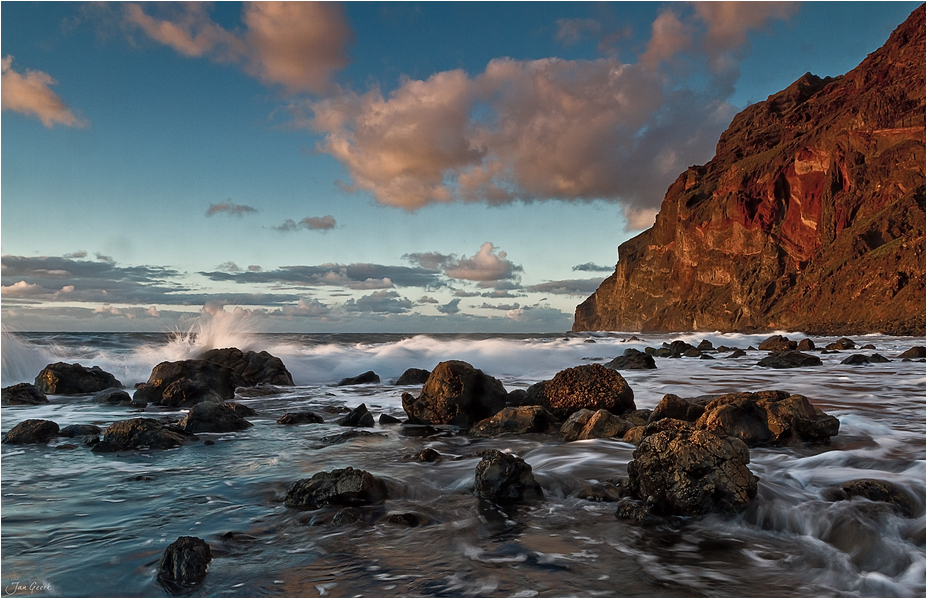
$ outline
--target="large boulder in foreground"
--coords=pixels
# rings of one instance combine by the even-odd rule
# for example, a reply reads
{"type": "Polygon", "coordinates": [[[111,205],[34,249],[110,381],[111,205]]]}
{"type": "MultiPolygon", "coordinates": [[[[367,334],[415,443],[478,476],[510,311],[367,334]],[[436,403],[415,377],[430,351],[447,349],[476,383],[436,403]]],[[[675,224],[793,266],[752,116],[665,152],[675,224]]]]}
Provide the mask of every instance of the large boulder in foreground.
{"type": "Polygon", "coordinates": [[[21,383],[3,388],[0,397],[0,401],[4,405],[32,405],[47,404],[48,400],[45,394],[34,385],[29,383],[21,383]]]}
{"type": "Polygon", "coordinates": [[[448,424],[467,427],[495,414],[505,406],[507,394],[501,382],[477,369],[465,362],[453,360],[439,363],[435,368],[424,385],[418,399],[406,392],[402,396],[402,404],[411,424],[448,424]]]}
{"type": "Polygon", "coordinates": [[[240,416],[236,411],[238,404],[224,403],[202,402],[193,406],[186,415],[178,424],[184,431],[191,434],[198,433],[217,433],[232,432],[249,428],[252,424],[240,416]]]}
{"type": "Polygon", "coordinates": [[[229,368],[206,360],[186,360],[173,362],[162,362],[153,369],[147,383],[137,388],[134,398],[141,401],[174,407],[188,407],[204,401],[217,401],[234,398],[235,381],[233,373],[229,368]]]}
{"type": "Polygon", "coordinates": [[[507,407],[496,414],[475,424],[468,433],[472,437],[485,438],[547,432],[556,419],[548,410],[541,406],[521,406],[519,407],[507,407]]]}
{"type": "Polygon", "coordinates": [[[547,407],[560,419],[566,419],[574,412],[581,409],[597,410],[604,409],[616,415],[626,414],[636,409],[633,392],[623,377],[616,371],[599,364],[589,364],[566,369],[560,372],[551,380],[534,385],[528,390],[529,398],[547,407]]]}
{"type": "Polygon", "coordinates": [[[673,430],[667,430],[645,437],[633,454],[634,458],[628,465],[629,486],[633,495],[645,505],[649,512],[661,516],[677,515],[692,516],[714,512],[729,513],[744,507],[756,496],[758,479],[747,467],[749,460],[749,450],[743,442],[735,438],[723,438],[709,431],[695,429],[682,423],[673,430]]]}
{"type": "Polygon", "coordinates": [[[298,480],[289,488],[284,502],[287,507],[303,509],[316,509],[330,505],[355,506],[382,503],[389,496],[386,483],[368,472],[349,467],[315,474],[311,478],[298,480]]]}
{"type": "Polygon", "coordinates": [[[112,387],[123,387],[122,383],[111,374],[96,366],[87,368],[79,364],[69,364],[61,362],[47,365],[35,379],[35,385],[37,389],[46,394],[61,395],[71,395],[93,393],[112,387]]]}
{"type": "Polygon", "coordinates": [[[102,453],[147,448],[152,449],[168,449],[182,445],[186,442],[187,438],[182,432],[155,419],[147,418],[135,418],[126,420],[114,422],[104,431],[102,441],[93,447],[93,451],[102,453]]]}
{"type": "Polygon", "coordinates": [[[243,352],[237,348],[211,349],[200,355],[199,359],[223,366],[231,370],[233,378],[232,382],[234,387],[251,387],[261,385],[293,386],[294,382],[290,373],[280,358],[276,357],[265,351],[258,352],[250,351],[243,352]]]}
{"type": "Polygon", "coordinates": [[[2,443],[11,444],[23,444],[40,443],[45,442],[57,436],[59,432],[59,425],[53,421],[37,419],[29,419],[16,424],[3,438],[2,443]]]}
{"type": "Polygon", "coordinates": [[[543,498],[543,493],[532,473],[532,468],[522,458],[493,449],[485,452],[476,469],[475,480],[475,492],[478,497],[499,503],[515,502],[543,498]]]}
{"type": "Polygon", "coordinates": [[[158,569],[158,580],[170,586],[186,587],[198,584],[205,578],[209,564],[212,559],[210,547],[204,540],[196,537],[182,536],[168,546],[160,559],[158,569]]]}

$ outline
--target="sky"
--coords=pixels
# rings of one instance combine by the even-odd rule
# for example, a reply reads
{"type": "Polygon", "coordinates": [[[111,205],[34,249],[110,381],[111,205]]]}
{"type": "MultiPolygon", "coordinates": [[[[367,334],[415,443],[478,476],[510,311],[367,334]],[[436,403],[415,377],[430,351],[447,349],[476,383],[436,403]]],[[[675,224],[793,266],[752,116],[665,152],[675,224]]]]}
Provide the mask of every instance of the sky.
{"type": "Polygon", "coordinates": [[[333,3],[133,3],[3,2],[0,6],[2,117],[0,121],[0,244],[2,251],[1,325],[17,331],[165,331],[182,329],[198,318],[232,318],[255,332],[558,332],[570,330],[574,308],[614,271],[618,245],[652,225],[667,187],[689,166],[711,160],[718,137],[738,111],[781,90],[808,71],[820,76],[841,76],[878,48],[919,3],[901,2],[333,3]]]}

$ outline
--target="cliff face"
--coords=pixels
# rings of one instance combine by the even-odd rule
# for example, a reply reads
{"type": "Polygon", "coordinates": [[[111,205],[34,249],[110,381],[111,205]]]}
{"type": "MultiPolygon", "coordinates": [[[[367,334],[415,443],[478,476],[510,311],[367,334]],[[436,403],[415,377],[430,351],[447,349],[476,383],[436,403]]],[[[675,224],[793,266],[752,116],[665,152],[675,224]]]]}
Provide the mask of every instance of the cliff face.
{"type": "Polygon", "coordinates": [[[890,334],[925,334],[925,10],[923,4],[892,34],[886,44],[843,77],[822,79],[807,73],[788,88],[738,113],[718,143],[715,157],[704,166],[691,167],[670,186],[653,227],[621,245],[616,271],[576,310],[573,330],[673,331],[694,330],[749,331],[781,329],[820,334],[879,332],[890,334]]]}

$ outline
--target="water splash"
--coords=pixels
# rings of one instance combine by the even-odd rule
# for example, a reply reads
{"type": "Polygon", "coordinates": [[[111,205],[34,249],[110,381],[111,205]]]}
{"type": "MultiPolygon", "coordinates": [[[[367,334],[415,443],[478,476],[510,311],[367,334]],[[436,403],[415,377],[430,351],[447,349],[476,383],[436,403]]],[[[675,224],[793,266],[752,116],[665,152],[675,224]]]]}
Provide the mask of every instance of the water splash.
{"type": "Polygon", "coordinates": [[[153,365],[163,361],[173,361],[194,359],[204,352],[213,349],[236,347],[244,351],[251,349],[256,345],[256,326],[249,312],[239,309],[230,312],[215,310],[200,314],[186,330],[176,329],[170,332],[169,342],[165,345],[139,347],[135,354],[153,365]]]}
{"type": "Polygon", "coordinates": [[[22,382],[33,382],[37,374],[48,364],[55,361],[50,352],[41,347],[27,343],[17,335],[3,326],[0,331],[2,362],[0,362],[0,378],[4,387],[22,382]]]}

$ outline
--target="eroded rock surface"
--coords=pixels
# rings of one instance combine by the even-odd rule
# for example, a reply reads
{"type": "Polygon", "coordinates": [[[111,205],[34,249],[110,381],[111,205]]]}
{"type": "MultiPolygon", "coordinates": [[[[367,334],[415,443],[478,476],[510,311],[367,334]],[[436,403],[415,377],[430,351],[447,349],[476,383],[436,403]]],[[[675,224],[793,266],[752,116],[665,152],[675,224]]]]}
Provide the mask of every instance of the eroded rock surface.
{"type": "Polygon", "coordinates": [[[449,424],[466,427],[495,414],[505,406],[507,394],[501,382],[477,369],[464,361],[445,361],[437,365],[424,385],[421,393],[417,398],[408,393],[402,394],[402,404],[411,424],[449,424]]]}

